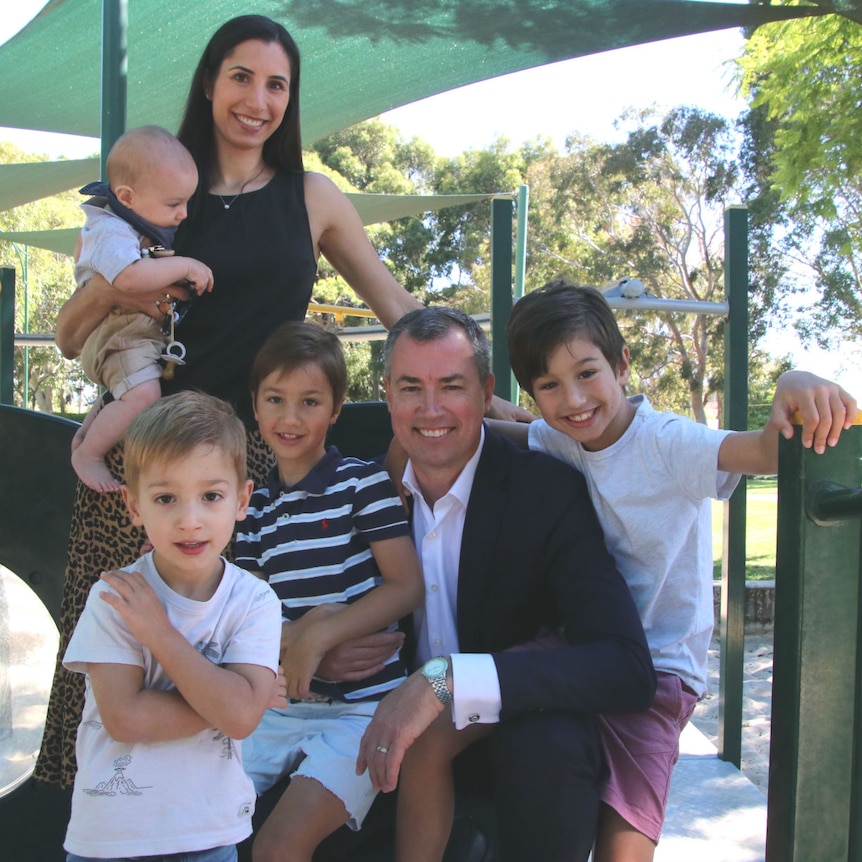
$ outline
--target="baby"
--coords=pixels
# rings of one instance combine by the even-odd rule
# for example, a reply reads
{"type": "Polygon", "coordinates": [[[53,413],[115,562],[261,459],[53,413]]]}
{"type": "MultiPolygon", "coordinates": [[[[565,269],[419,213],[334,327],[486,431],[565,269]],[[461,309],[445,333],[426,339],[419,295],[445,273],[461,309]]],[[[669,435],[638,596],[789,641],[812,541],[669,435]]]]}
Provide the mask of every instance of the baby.
{"type": "MultiPolygon", "coordinates": [[[[144,126],[125,133],[112,148],[107,160],[108,188],[95,183],[83,191],[106,195],[107,205],[82,204],[86,217],[75,274],[79,289],[97,272],[117,289],[132,294],[163,290],[164,298],[156,303],[163,318],[174,313],[170,287],[178,282],[196,294],[212,289],[213,279],[210,269],[195,259],[173,255],[170,250],[177,225],[187,217],[187,203],[197,187],[198,173],[191,155],[173,135],[158,126],[144,126]]],[[[105,464],[105,456],[122,438],[134,418],[161,395],[159,380],[163,370],[160,361],[167,343],[159,321],[146,314],[115,308],[87,339],[81,355],[82,370],[109,391],[90,411],[72,444],[72,465],[81,481],[96,492],[119,491],[120,483],[105,464]]],[[[182,354],[171,351],[175,360],[182,354]]]]}

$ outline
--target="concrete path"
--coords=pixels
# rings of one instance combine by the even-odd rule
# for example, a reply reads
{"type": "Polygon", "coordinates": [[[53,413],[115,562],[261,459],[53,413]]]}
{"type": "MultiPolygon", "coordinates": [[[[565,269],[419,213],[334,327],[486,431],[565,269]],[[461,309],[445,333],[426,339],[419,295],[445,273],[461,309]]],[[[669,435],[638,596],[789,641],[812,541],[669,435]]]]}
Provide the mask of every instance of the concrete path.
{"type": "Polygon", "coordinates": [[[715,746],[693,725],[689,724],[682,734],[680,759],[674,771],[664,831],[655,856],[655,862],[764,862],[767,800],[758,788],[731,764],[718,759],[715,746]]]}
{"type": "Polygon", "coordinates": [[[718,759],[715,745],[718,728],[719,644],[714,638],[709,655],[709,696],[698,704],[691,722],[682,734],[680,759],[674,771],[664,832],[655,856],[655,862],[764,862],[766,833],[773,646],[771,631],[746,633],[744,656],[742,749],[742,773],[731,764],[718,759]]]}

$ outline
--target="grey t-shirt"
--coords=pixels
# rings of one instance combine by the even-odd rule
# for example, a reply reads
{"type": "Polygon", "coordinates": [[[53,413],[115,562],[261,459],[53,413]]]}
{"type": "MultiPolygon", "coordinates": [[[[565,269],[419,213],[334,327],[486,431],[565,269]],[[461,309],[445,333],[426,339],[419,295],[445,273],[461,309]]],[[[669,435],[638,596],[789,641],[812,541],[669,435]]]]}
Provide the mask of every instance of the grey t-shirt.
{"type": "Polygon", "coordinates": [[[631,591],[640,615],[656,669],[676,674],[701,697],[706,693],[708,649],[713,627],[713,566],[710,498],[727,500],[741,477],[718,470],[718,450],[729,431],[711,429],[672,413],[657,413],[642,394],[629,398],[637,412],[623,436],[608,448],[595,452],[586,451],[579,443],[540,420],[530,424],[529,445],[575,466],[584,474],[610,550],[631,591]]]}

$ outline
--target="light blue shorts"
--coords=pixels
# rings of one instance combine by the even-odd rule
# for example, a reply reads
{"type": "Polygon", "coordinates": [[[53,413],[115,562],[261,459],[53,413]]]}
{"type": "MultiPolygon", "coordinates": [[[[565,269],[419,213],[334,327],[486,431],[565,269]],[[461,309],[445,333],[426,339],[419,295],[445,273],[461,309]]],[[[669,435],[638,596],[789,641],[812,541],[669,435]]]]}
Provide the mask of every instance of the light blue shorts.
{"type": "Polygon", "coordinates": [[[262,795],[286,775],[312,777],[342,801],[349,815],[348,826],[355,831],[359,829],[376,795],[367,771],[360,776],[355,775],[355,767],[362,736],[376,709],[377,701],[366,701],[356,704],[337,702],[293,702],[283,709],[268,709],[257,728],[242,744],[243,767],[254,783],[257,794],[262,795]]]}
{"type": "Polygon", "coordinates": [[[69,853],[66,858],[68,862],[139,862],[190,862],[237,862],[237,850],[233,844],[201,851],[196,851],[172,854],[164,854],[149,856],[114,858],[105,859],[101,858],[82,857],[69,853]]]}

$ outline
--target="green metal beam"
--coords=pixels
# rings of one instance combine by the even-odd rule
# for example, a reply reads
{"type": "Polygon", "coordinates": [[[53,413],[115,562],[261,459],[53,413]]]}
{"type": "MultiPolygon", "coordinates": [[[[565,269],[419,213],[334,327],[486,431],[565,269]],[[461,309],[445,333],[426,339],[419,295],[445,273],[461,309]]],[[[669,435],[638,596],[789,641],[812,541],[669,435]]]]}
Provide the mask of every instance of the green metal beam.
{"type": "MultiPolygon", "coordinates": [[[[741,746],[746,544],[745,538],[746,516],[746,481],[744,476],[731,498],[725,503],[722,566],[720,628],[721,645],[720,662],[720,692],[718,730],[718,755],[739,767],[741,760],[741,746]]],[[[729,311],[725,334],[724,428],[739,431],[748,429],[748,237],[747,208],[732,207],[725,210],[725,282],[729,311]]]]}
{"type": "Polygon", "coordinates": [[[528,217],[529,187],[523,184],[518,187],[517,194],[516,223],[515,267],[514,280],[514,299],[518,299],[524,295],[525,286],[526,252],[528,217]]]}
{"type": "Polygon", "coordinates": [[[496,198],[492,203],[491,239],[492,249],[491,274],[491,322],[492,370],[495,376],[495,394],[506,400],[515,401],[517,397],[517,388],[513,383],[513,376],[510,368],[506,332],[507,323],[512,309],[513,271],[513,256],[512,237],[514,201],[510,198],[496,198]]]}
{"type": "Polygon", "coordinates": [[[11,267],[0,267],[0,404],[13,404],[14,334],[15,284],[15,270],[11,267]]]}
{"type": "Polygon", "coordinates": [[[128,61],[127,42],[128,20],[127,0],[102,0],[102,55],[101,78],[101,171],[103,180],[107,180],[106,164],[108,154],[115,141],[126,131],[127,103],[127,81],[128,61]]]}
{"type": "Polygon", "coordinates": [[[792,440],[779,440],[778,513],[772,714],[766,862],[858,862],[862,859],[860,794],[862,719],[862,679],[860,675],[860,638],[862,614],[860,587],[862,544],[860,486],[862,479],[862,428],[858,425],[843,433],[838,445],[819,456],[802,447],[800,427],[792,440]]]}

